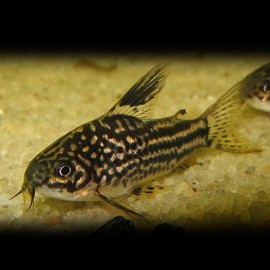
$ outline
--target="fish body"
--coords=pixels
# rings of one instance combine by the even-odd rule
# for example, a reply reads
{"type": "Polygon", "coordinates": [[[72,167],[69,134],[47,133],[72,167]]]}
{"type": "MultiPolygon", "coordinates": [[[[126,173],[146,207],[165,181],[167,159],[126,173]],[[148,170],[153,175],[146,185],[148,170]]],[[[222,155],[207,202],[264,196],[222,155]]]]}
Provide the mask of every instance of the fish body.
{"type": "MultiPolygon", "coordinates": [[[[136,118],[132,116],[121,115],[105,116],[102,120],[95,120],[78,128],[60,140],[53,146],[44,151],[36,157],[42,169],[42,163],[46,168],[50,167],[50,162],[58,161],[60,167],[66,164],[76,171],[72,179],[57,181],[48,177],[43,177],[43,171],[40,171],[39,177],[34,177],[42,179],[41,186],[49,188],[46,192],[47,194],[53,190],[57,190],[55,197],[58,198],[58,190],[66,190],[66,199],[75,200],[92,200],[96,198],[92,193],[98,185],[104,185],[107,195],[114,196],[122,194],[131,187],[145,183],[163,175],[177,168],[183,159],[198,148],[205,147],[209,144],[208,135],[207,121],[203,119],[199,119],[188,121],[179,120],[176,116],[165,119],[161,119],[145,121],[136,118]]],[[[26,172],[27,178],[32,177],[32,169],[26,172]]],[[[35,161],[29,167],[34,166],[35,161]]]]}
{"type": "Polygon", "coordinates": [[[270,112],[270,63],[267,63],[254,71],[247,75],[246,80],[250,80],[253,82],[247,88],[243,88],[244,94],[246,95],[247,101],[248,104],[257,109],[262,110],[268,112],[270,112]]]}
{"type": "Polygon", "coordinates": [[[30,193],[33,201],[36,190],[42,194],[64,200],[85,201],[102,200],[130,213],[131,211],[114,200],[118,197],[143,184],[168,174],[181,165],[184,159],[197,149],[208,147],[231,152],[242,153],[251,152],[260,150],[257,146],[249,142],[234,130],[233,121],[235,113],[245,101],[245,95],[239,90],[246,86],[246,80],[241,81],[222,96],[216,103],[211,106],[198,118],[191,120],[184,120],[185,109],[180,110],[173,116],[161,119],[153,119],[149,118],[151,106],[164,85],[166,76],[166,66],[157,66],[151,70],[136,83],[131,88],[109,111],[97,119],[86,123],[76,128],[60,138],[37,155],[30,163],[26,171],[22,188],[22,192],[30,193]]]}

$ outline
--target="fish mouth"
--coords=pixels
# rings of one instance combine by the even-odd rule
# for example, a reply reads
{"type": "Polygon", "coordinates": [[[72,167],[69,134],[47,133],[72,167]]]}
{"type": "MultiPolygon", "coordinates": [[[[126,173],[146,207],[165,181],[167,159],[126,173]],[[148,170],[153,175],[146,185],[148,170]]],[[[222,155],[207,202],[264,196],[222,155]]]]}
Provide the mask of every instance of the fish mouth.
{"type": "Polygon", "coordinates": [[[16,197],[22,193],[23,195],[24,205],[25,207],[26,201],[30,201],[29,207],[25,210],[28,211],[29,211],[34,204],[35,192],[35,187],[31,186],[27,186],[23,185],[21,190],[9,199],[10,200],[14,199],[16,197]]]}

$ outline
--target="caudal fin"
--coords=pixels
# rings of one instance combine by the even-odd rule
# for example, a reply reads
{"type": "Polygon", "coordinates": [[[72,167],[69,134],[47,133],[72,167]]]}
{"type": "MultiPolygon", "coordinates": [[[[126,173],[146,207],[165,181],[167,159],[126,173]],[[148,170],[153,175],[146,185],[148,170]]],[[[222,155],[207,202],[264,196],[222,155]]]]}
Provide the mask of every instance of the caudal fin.
{"type": "Polygon", "coordinates": [[[213,148],[230,152],[239,153],[245,153],[252,152],[261,151],[261,148],[256,144],[251,142],[242,135],[237,132],[235,128],[234,120],[237,112],[245,101],[244,91],[241,90],[249,86],[250,79],[245,79],[235,85],[220,98],[216,103],[209,107],[206,111],[202,116],[206,118],[208,122],[209,130],[208,138],[210,147],[213,148]]]}

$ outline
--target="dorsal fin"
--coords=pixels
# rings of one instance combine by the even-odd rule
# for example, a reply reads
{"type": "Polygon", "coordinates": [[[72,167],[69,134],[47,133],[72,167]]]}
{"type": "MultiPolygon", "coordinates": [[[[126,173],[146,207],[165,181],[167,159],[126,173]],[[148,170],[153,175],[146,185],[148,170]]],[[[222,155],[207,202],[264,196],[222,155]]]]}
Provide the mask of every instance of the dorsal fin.
{"type": "Polygon", "coordinates": [[[119,114],[130,115],[141,119],[145,119],[150,118],[151,108],[154,101],[164,86],[166,77],[166,69],[168,65],[158,65],[153,68],[136,82],[120,99],[108,112],[105,116],[109,116],[119,114]]]}

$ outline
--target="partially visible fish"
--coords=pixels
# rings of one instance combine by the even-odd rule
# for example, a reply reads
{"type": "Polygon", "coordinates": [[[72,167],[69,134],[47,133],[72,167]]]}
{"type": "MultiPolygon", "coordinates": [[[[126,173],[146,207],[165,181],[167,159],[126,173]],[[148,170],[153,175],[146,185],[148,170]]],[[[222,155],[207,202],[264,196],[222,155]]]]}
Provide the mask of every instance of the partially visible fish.
{"type": "Polygon", "coordinates": [[[265,111],[270,112],[270,63],[267,63],[254,71],[245,77],[248,81],[250,79],[252,83],[251,83],[249,87],[243,90],[246,90],[244,94],[246,95],[248,104],[257,109],[265,111]]]}
{"type": "MultiPolygon", "coordinates": [[[[166,175],[178,168],[189,155],[198,149],[208,147],[235,153],[246,153],[261,150],[258,146],[248,141],[238,134],[233,123],[236,113],[245,101],[245,97],[243,89],[247,89],[258,81],[257,77],[248,77],[234,86],[200,116],[192,120],[184,120],[182,116],[186,111],[182,109],[172,116],[160,119],[151,119],[149,115],[151,106],[165,84],[166,74],[166,66],[158,65],[141,78],[129,90],[108,112],[97,119],[84,124],[67,133],[38,154],[30,163],[26,170],[21,192],[31,194],[31,207],[36,191],[47,196],[63,200],[76,201],[89,201],[100,200],[113,205],[131,215],[136,216],[141,216],[118,202],[117,198],[124,194],[138,194],[141,186],[153,180],[166,175]]],[[[149,192],[154,188],[149,187],[149,192]]]]}

